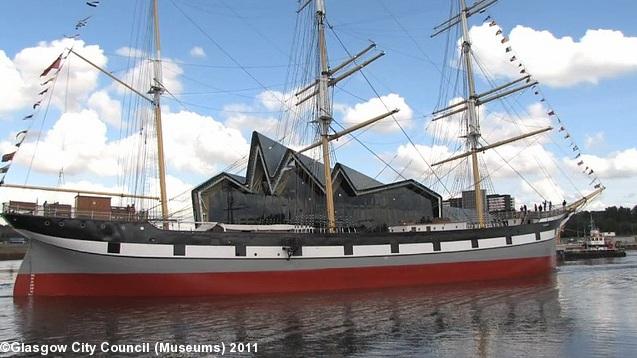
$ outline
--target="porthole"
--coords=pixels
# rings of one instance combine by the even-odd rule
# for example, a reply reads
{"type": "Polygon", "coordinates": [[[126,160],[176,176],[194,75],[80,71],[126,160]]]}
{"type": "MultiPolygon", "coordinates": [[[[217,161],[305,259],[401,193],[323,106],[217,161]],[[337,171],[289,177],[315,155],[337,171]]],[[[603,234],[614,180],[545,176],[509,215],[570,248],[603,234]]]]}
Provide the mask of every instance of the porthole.
{"type": "Polygon", "coordinates": [[[100,226],[100,230],[101,228],[102,230],[106,228],[106,226],[103,222],[100,226]]]}
{"type": "Polygon", "coordinates": [[[255,251],[254,256],[257,256],[257,253],[255,251]]]}
{"type": "Polygon", "coordinates": [[[81,222],[80,225],[81,228],[86,228],[86,223],[85,222],[81,222]]]}
{"type": "Polygon", "coordinates": [[[45,220],[44,223],[45,226],[50,226],[50,221],[49,220],[45,220]]]}
{"type": "Polygon", "coordinates": [[[59,227],[64,227],[65,223],[62,221],[61,221],[58,223],[59,227]]]}

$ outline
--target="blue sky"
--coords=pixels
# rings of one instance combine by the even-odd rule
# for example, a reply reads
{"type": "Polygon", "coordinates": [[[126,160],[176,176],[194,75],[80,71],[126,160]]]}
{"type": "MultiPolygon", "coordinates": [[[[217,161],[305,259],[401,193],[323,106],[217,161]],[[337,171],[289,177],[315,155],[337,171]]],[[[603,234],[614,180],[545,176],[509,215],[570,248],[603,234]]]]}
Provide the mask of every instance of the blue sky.
{"type": "MultiPolygon", "coordinates": [[[[552,43],[542,43],[542,30],[553,36],[555,47],[578,66],[568,66],[561,72],[540,59],[527,65],[537,70],[543,93],[569,130],[608,190],[595,205],[637,205],[637,163],[625,163],[635,156],[634,123],[637,98],[634,84],[637,79],[637,31],[634,20],[637,4],[626,0],[611,0],[583,5],[578,1],[503,1],[472,19],[472,25],[481,26],[484,17],[491,14],[519,54],[550,51],[552,43]],[[561,47],[560,39],[571,37],[576,45],[589,30],[596,31],[601,29],[619,31],[622,35],[606,42],[611,47],[573,46],[573,52],[561,47]],[[627,59],[616,63],[603,53],[627,59]],[[576,80],[587,75],[591,81],[576,80]]],[[[175,82],[175,93],[187,109],[168,98],[165,103],[175,119],[210,125],[202,141],[215,142],[215,130],[224,135],[231,130],[238,131],[244,142],[235,135],[228,145],[231,151],[245,150],[253,124],[269,123],[279,118],[279,109],[262,102],[264,90],[283,91],[295,27],[296,1],[208,1],[160,0],[162,55],[178,66],[163,72],[175,82]],[[175,3],[222,47],[222,51],[175,8],[175,3]],[[224,52],[230,55],[251,73],[248,77],[224,52]],[[191,54],[194,47],[200,47],[202,52],[191,54]],[[194,112],[187,119],[182,111],[194,112]]],[[[449,9],[448,0],[416,1],[327,1],[328,21],[351,52],[365,48],[371,38],[387,55],[364,70],[381,97],[393,94],[401,98],[413,114],[406,121],[411,138],[425,150],[433,143],[425,127],[436,104],[443,58],[444,36],[430,39],[431,28],[446,19],[449,9]]],[[[86,46],[98,45],[108,69],[117,75],[124,75],[127,60],[120,55],[122,47],[131,46],[133,14],[141,8],[138,1],[105,0],[94,10],[78,0],[32,1],[0,1],[0,50],[23,77],[29,61],[15,57],[26,48],[51,47],[50,43],[75,32],[73,28],[79,19],[92,16],[79,32],[86,46]]],[[[87,86],[88,92],[69,113],[95,108],[97,115],[93,124],[104,122],[106,142],[118,139],[119,128],[106,120],[104,103],[121,103],[123,98],[107,78],[100,76],[87,86]],[[90,94],[100,91],[108,98],[101,103],[96,96],[89,105],[90,94]]],[[[169,162],[169,174],[175,178],[176,193],[201,182],[225,167],[235,156],[215,157],[219,148],[205,147],[211,154],[201,158],[210,172],[192,169],[200,162],[185,163],[169,162]]],[[[368,115],[371,108],[356,106],[374,98],[374,94],[359,74],[343,83],[355,97],[337,89],[335,93],[335,119],[347,121],[347,114],[368,115]]],[[[396,156],[395,166],[400,170],[412,160],[407,139],[395,130],[371,131],[362,135],[374,150],[388,160],[396,156]]],[[[20,119],[29,112],[28,104],[0,111],[0,148],[8,152],[12,136],[25,125],[20,119]]],[[[358,145],[352,144],[336,153],[339,160],[373,176],[384,166],[358,145]]],[[[110,188],[117,184],[116,175],[97,173],[88,169],[67,173],[66,182],[110,188]]],[[[516,177],[505,176],[493,179],[499,192],[511,192],[523,203],[541,200],[516,177]]],[[[582,176],[566,162],[565,145],[552,158],[561,165],[582,192],[588,190],[588,177],[582,176]]],[[[28,183],[54,185],[57,181],[54,168],[44,166],[32,170],[28,183]]],[[[15,161],[6,182],[23,183],[26,175],[27,157],[15,161]]],[[[564,186],[564,192],[548,189],[543,196],[557,201],[566,196],[572,185],[564,178],[554,179],[564,186]]],[[[334,64],[346,56],[331,33],[328,37],[331,59],[334,64]]],[[[44,136],[62,114],[60,106],[51,109],[44,126],[44,136]]],[[[507,80],[507,71],[494,64],[495,77],[501,84],[507,80]]],[[[538,101],[528,94],[520,100],[525,111],[538,101]]],[[[421,164],[405,169],[405,173],[418,176],[421,164]]],[[[194,147],[179,147],[184,159],[194,147]]],[[[12,192],[0,190],[0,198],[5,202],[12,192]]],[[[34,63],[50,63],[54,57],[46,59],[33,59],[34,63]]],[[[563,134],[553,133],[553,138],[558,141],[563,134]]],[[[598,32],[599,36],[611,36],[610,32],[598,32]]],[[[479,79],[478,84],[484,88],[485,80],[479,79]]],[[[384,181],[395,179],[388,175],[384,181]]]]}

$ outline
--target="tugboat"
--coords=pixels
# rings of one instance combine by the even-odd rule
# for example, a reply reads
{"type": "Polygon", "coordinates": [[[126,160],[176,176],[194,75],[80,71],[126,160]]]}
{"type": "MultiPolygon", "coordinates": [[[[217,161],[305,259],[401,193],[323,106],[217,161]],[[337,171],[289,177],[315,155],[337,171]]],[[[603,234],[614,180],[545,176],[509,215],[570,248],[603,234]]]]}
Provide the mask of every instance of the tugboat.
{"type": "Polygon", "coordinates": [[[618,247],[596,227],[591,214],[591,227],[589,236],[585,238],[582,247],[577,249],[562,250],[558,250],[558,258],[563,261],[571,261],[584,259],[626,257],[626,252],[618,247]]]}

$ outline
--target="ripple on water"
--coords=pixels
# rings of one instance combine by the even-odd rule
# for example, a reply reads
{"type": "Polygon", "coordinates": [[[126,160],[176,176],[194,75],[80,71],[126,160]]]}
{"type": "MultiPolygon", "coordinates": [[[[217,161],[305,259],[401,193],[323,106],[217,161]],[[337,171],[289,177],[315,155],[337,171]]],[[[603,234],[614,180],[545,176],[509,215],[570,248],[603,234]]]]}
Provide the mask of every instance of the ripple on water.
{"type": "MultiPolygon", "coordinates": [[[[631,308],[637,306],[637,291],[634,284],[637,259],[633,254],[618,263],[594,265],[563,265],[556,274],[545,279],[456,286],[447,286],[298,295],[177,299],[42,299],[15,301],[11,298],[0,298],[0,341],[12,339],[38,343],[69,341],[125,343],[161,340],[182,343],[206,343],[222,341],[258,342],[261,356],[429,356],[549,356],[568,355],[637,356],[637,318],[631,308]]],[[[9,279],[0,283],[0,291],[10,290],[9,279]]]]}

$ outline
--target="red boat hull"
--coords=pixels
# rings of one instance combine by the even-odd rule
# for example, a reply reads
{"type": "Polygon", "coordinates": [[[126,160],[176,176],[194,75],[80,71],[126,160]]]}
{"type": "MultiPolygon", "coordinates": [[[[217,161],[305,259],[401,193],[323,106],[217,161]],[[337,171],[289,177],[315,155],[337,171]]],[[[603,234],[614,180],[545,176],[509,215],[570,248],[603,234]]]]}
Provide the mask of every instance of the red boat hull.
{"type": "Polygon", "coordinates": [[[18,274],[14,287],[14,296],[20,297],[29,296],[199,296],[234,295],[364,289],[389,287],[410,286],[525,278],[549,274],[553,270],[555,256],[514,259],[416,265],[285,271],[255,272],[138,274],[134,273],[118,274],[80,274],[76,273],[62,274],[50,273],[18,274]]]}

